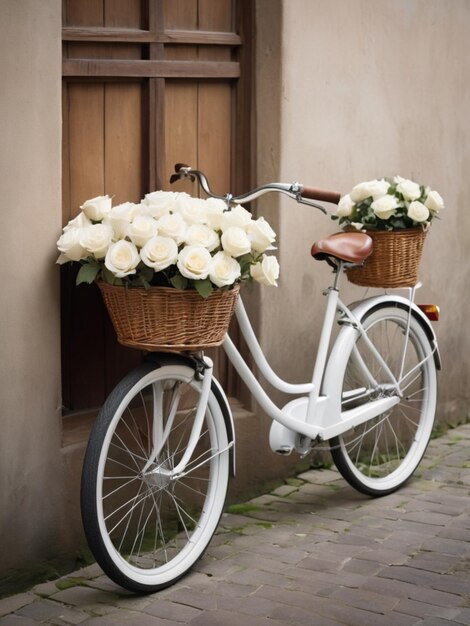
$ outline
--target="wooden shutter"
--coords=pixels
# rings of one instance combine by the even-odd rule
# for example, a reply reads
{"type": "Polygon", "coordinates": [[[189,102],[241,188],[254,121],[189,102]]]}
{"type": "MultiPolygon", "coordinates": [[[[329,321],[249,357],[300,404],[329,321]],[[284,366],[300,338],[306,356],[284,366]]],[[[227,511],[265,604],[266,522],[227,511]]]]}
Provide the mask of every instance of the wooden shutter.
{"type": "MultiPolygon", "coordinates": [[[[251,73],[253,5],[246,0],[63,0],[63,223],[76,215],[85,199],[108,193],[115,203],[140,200],[148,191],[169,188],[168,180],[175,162],[186,162],[205,171],[217,192],[238,191],[249,187],[251,174],[251,73]]],[[[62,275],[62,329],[63,399],[66,410],[75,411],[99,406],[117,381],[141,360],[139,352],[121,347],[117,342],[96,288],[74,286],[75,269],[64,265],[62,275]]],[[[198,191],[191,182],[178,182],[175,188],[194,194],[198,191]]]]}

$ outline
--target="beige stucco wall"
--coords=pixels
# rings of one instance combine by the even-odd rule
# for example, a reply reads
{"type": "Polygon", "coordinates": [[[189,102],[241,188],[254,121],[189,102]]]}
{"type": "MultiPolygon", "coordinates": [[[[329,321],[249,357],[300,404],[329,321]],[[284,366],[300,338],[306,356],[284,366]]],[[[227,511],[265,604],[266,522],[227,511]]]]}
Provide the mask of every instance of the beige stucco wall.
{"type": "MultiPolygon", "coordinates": [[[[425,285],[419,297],[421,302],[439,302],[442,312],[441,321],[436,325],[444,366],[440,379],[439,418],[445,421],[461,419],[468,415],[470,334],[465,328],[470,272],[470,216],[465,199],[469,196],[470,84],[470,1],[444,2],[437,0],[258,0],[258,182],[275,178],[346,192],[359,181],[399,174],[438,189],[448,205],[440,221],[434,224],[425,246],[421,277],[425,285]],[[280,21],[281,36],[275,40],[280,21]]],[[[279,225],[281,276],[279,290],[266,288],[262,294],[261,337],[275,368],[292,380],[302,380],[312,351],[316,345],[324,298],[319,293],[331,278],[327,266],[311,260],[310,247],[315,240],[337,230],[337,225],[312,210],[281,199],[277,205],[271,201],[263,212],[279,225]]],[[[363,296],[361,288],[346,287],[346,301],[363,296]]]]}
{"type": "Polygon", "coordinates": [[[60,338],[57,273],[54,249],[55,237],[60,227],[60,140],[61,128],[60,105],[60,0],[1,0],[0,5],[1,78],[0,115],[1,244],[0,261],[2,269],[0,317],[1,352],[0,365],[0,539],[2,547],[1,572],[50,556],[57,550],[59,503],[61,489],[60,444],[60,338]]]}

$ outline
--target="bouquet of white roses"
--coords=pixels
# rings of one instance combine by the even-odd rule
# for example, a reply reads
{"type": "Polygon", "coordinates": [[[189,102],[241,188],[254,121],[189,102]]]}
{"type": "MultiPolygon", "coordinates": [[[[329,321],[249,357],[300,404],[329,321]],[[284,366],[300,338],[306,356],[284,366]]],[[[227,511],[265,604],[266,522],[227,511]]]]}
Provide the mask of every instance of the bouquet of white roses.
{"type": "Polygon", "coordinates": [[[339,219],[339,223],[346,226],[351,226],[359,230],[385,230],[389,231],[422,226],[425,230],[444,207],[443,199],[437,191],[396,175],[394,178],[387,178],[360,183],[354,187],[350,193],[342,197],[338,205],[337,213],[334,219],[339,219]]]}
{"type": "Polygon", "coordinates": [[[77,284],[99,280],[115,285],[124,285],[140,287],[163,286],[181,289],[195,289],[205,298],[215,289],[227,289],[236,283],[253,279],[263,284],[278,286],[279,265],[275,256],[264,254],[268,250],[272,250],[276,235],[264,217],[253,219],[251,213],[239,205],[229,209],[224,201],[212,198],[202,199],[191,197],[187,193],[157,191],[147,194],[139,204],[127,202],[113,207],[110,196],[100,196],[87,201],[81,207],[81,212],[65,226],[57,244],[61,254],[57,263],[73,261],[80,262],[81,266],[77,276],[77,284]]]}

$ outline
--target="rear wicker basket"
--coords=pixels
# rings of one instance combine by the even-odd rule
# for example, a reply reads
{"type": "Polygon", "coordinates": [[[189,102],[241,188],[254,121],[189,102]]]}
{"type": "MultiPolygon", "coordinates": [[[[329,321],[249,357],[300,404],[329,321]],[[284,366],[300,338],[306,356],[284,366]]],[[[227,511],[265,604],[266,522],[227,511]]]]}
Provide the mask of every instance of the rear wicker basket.
{"type": "Polygon", "coordinates": [[[418,273],[426,232],[421,227],[390,231],[367,231],[367,234],[374,240],[374,247],[373,252],[360,268],[347,269],[347,276],[350,282],[362,286],[384,288],[390,288],[413,287],[418,281],[418,273]]]}
{"type": "Polygon", "coordinates": [[[192,351],[221,345],[228,327],[240,288],[238,284],[228,291],[216,290],[208,298],[202,298],[196,290],[183,291],[167,287],[133,288],[113,286],[103,282],[97,282],[111,318],[119,343],[126,346],[151,351],[192,351]]]}

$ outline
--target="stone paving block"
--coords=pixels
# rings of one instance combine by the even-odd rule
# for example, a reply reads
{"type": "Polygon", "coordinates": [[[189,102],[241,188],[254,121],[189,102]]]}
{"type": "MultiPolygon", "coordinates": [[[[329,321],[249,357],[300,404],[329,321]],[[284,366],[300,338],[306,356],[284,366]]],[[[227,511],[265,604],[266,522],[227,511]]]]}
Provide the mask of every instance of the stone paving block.
{"type": "Polygon", "coordinates": [[[127,626],[174,626],[174,622],[156,617],[139,613],[134,613],[121,611],[119,612],[114,612],[104,616],[99,616],[91,618],[82,623],[85,626],[117,626],[123,624],[127,626]]]}
{"type": "Polygon", "coordinates": [[[34,620],[27,618],[23,616],[18,616],[14,614],[10,614],[2,617],[0,617],[0,626],[37,626],[38,622],[34,620]]]}
{"type": "Polygon", "coordinates": [[[22,607],[30,603],[34,602],[37,598],[32,592],[27,592],[0,599],[0,616],[6,615],[13,612],[22,607]]]}
{"type": "Polygon", "coordinates": [[[172,622],[183,623],[187,623],[189,622],[200,614],[202,609],[167,600],[161,600],[157,599],[150,602],[141,612],[159,618],[168,620],[172,622]]]}
{"type": "Polygon", "coordinates": [[[447,593],[434,589],[429,589],[424,587],[420,587],[416,585],[412,585],[410,590],[409,597],[418,601],[441,607],[446,607],[450,608],[463,606],[464,600],[460,596],[453,593],[447,593]]]}
{"type": "Polygon", "coordinates": [[[361,560],[370,561],[386,565],[400,565],[406,563],[409,558],[405,548],[399,552],[397,551],[379,548],[377,549],[365,550],[358,554],[356,558],[361,560]]]}
{"type": "Polygon", "coordinates": [[[352,545],[340,543],[340,541],[334,542],[327,541],[320,544],[316,544],[313,549],[310,556],[328,558],[326,559],[335,561],[339,560],[343,561],[348,558],[352,558],[362,554],[364,550],[363,546],[352,545]]]}
{"type": "Polygon", "coordinates": [[[315,606],[317,609],[327,601],[322,598],[314,598],[311,594],[299,591],[285,589],[281,594],[277,588],[268,585],[264,585],[258,589],[254,595],[257,598],[262,598],[278,604],[283,604],[308,610],[310,610],[315,606]]]}
{"type": "Polygon", "coordinates": [[[34,586],[31,591],[35,594],[41,597],[48,597],[58,592],[59,590],[56,584],[57,581],[50,581],[48,582],[41,583],[34,586]]]}
{"type": "Polygon", "coordinates": [[[349,558],[339,559],[335,561],[324,558],[316,558],[309,556],[298,563],[298,567],[302,569],[323,572],[328,572],[333,573],[338,571],[349,558]]]}
{"type": "Polygon", "coordinates": [[[297,487],[290,485],[281,485],[272,492],[275,495],[280,497],[284,497],[289,495],[297,491],[298,491],[298,487],[297,487]]]}
{"type": "Polygon", "coordinates": [[[470,626],[470,608],[465,608],[459,612],[455,618],[455,619],[458,624],[462,624],[466,626],[470,626]]]}
{"type": "Polygon", "coordinates": [[[375,612],[341,604],[329,602],[327,607],[323,609],[322,615],[348,625],[349,626],[413,626],[418,623],[420,619],[409,615],[394,613],[388,613],[384,615],[375,612]]]}
{"type": "Polygon", "coordinates": [[[470,543],[470,529],[468,529],[451,524],[442,530],[438,533],[437,537],[451,539],[456,539],[454,540],[470,543]]]}
{"type": "Polygon", "coordinates": [[[249,585],[233,583],[234,582],[228,583],[224,581],[220,581],[215,583],[211,589],[213,593],[217,596],[221,596],[225,597],[241,599],[246,597],[256,592],[258,585],[249,585]]]}
{"type": "Polygon", "coordinates": [[[168,595],[168,600],[172,602],[181,604],[190,607],[202,610],[212,610],[217,608],[217,599],[213,593],[203,593],[197,592],[188,588],[182,588],[168,595]]]}
{"type": "Polygon", "coordinates": [[[252,567],[252,568],[240,570],[230,574],[225,578],[229,582],[235,582],[240,584],[267,585],[272,585],[283,589],[287,587],[289,583],[289,579],[286,575],[267,572],[252,567]]]}
{"type": "Polygon", "coordinates": [[[281,620],[282,621],[290,626],[339,626],[339,622],[333,620],[323,616],[316,614],[313,605],[311,610],[303,609],[295,606],[279,605],[272,610],[268,615],[269,618],[281,620]]]}
{"type": "Polygon", "coordinates": [[[275,605],[274,601],[258,597],[252,596],[250,597],[245,597],[241,602],[239,598],[227,597],[219,597],[217,600],[217,609],[233,612],[237,612],[246,616],[268,616],[275,605]]]}
{"type": "MultiPolygon", "coordinates": [[[[205,613],[191,621],[191,626],[248,626],[247,621],[247,616],[242,614],[220,610],[216,610],[205,613]]],[[[249,626],[286,626],[286,622],[259,617],[252,616],[250,617],[249,626]]]]}
{"type": "Polygon", "coordinates": [[[357,559],[351,559],[345,563],[342,569],[343,572],[348,572],[357,573],[365,575],[375,575],[379,573],[383,567],[381,564],[370,561],[363,560],[357,559]]]}
{"type": "Polygon", "coordinates": [[[467,542],[458,540],[442,538],[443,537],[437,537],[435,538],[429,538],[423,542],[422,549],[432,552],[439,552],[445,555],[457,555],[455,556],[469,555],[469,547],[467,542]]]}
{"type": "Polygon", "coordinates": [[[385,596],[377,593],[365,590],[357,589],[339,588],[330,596],[332,600],[340,603],[360,609],[364,609],[376,613],[383,614],[391,612],[399,604],[399,599],[390,595],[385,596]]]}
{"type": "Polygon", "coordinates": [[[252,549],[254,553],[263,555],[286,564],[293,564],[297,563],[308,555],[307,551],[300,549],[284,547],[277,545],[263,543],[261,544],[257,543],[252,549]]]}
{"type": "Polygon", "coordinates": [[[459,561],[459,556],[442,555],[438,553],[425,551],[417,554],[408,562],[412,567],[429,571],[441,574],[444,574],[450,571],[459,561]]]}
{"type": "Polygon", "coordinates": [[[429,617],[441,617],[452,622],[461,611],[459,608],[446,608],[433,605],[408,599],[401,599],[395,608],[396,612],[411,615],[422,618],[429,617]]]}
{"type": "Polygon", "coordinates": [[[342,479],[339,473],[336,469],[326,470],[325,468],[320,470],[310,470],[306,472],[299,474],[297,478],[304,481],[315,484],[323,484],[327,482],[336,481],[342,479]]]}
{"type": "Polygon", "coordinates": [[[118,599],[118,595],[89,587],[81,586],[77,586],[61,591],[54,595],[54,600],[61,603],[76,606],[85,609],[89,607],[94,607],[98,605],[114,605],[118,599]]]}
{"type": "Polygon", "coordinates": [[[20,615],[40,622],[55,617],[61,616],[68,609],[65,605],[46,599],[41,599],[25,606],[15,612],[16,615],[20,615]]]}
{"type": "Polygon", "coordinates": [[[435,513],[425,510],[427,511],[413,511],[402,515],[401,519],[405,521],[409,521],[418,522],[425,524],[433,525],[438,526],[445,526],[451,522],[453,516],[440,513],[435,513]]]}

